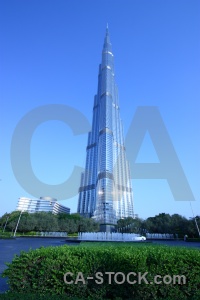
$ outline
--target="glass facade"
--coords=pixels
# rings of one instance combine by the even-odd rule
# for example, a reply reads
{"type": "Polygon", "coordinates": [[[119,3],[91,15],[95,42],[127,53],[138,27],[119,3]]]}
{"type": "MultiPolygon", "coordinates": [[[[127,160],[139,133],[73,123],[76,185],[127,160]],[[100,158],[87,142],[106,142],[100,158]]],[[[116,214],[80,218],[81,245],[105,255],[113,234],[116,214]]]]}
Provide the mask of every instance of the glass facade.
{"type": "Polygon", "coordinates": [[[121,218],[134,217],[133,200],[132,186],[131,185],[129,164],[126,159],[126,155],[124,143],[123,131],[119,108],[118,93],[117,87],[115,82],[114,63],[114,58],[110,41],[109,33],[107,27],[102,54],[102,61],[99,67],[98,85],[97,94],[94,98],[92,130],[88,135],[88,139],[85,170],[81,177],[81,182],[79,190],[78,213],[86,217],[93,217],[102,224],[116,224],[116,221],[121,218]]]}

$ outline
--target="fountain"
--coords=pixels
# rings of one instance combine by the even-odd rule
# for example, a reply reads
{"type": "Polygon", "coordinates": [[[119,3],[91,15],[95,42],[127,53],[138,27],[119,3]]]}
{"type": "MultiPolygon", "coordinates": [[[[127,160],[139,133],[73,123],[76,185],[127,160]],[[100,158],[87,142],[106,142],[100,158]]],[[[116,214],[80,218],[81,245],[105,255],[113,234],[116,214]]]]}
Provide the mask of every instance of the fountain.
{"type": "Polygon", "coordinates": [[[37,231],[36,236],[49,237],[67,237],[67,232],[38,232],[37,231]]]}
{"type": "Polygon", "coordinates": [[[129,233],[109,232],[81,232],[83,233],[78,233],[78,238],[79,240],[90,241],[127,241],[137,241],[139,236],[141,235],[133,233],[129,233]]]}
{"type": "Polygon", "coordinates": [[[174,234],[170,234],[166,233],[163,234],[159,233],[146,233],[146,238],[149,239],[174,239],[174,234]]]}

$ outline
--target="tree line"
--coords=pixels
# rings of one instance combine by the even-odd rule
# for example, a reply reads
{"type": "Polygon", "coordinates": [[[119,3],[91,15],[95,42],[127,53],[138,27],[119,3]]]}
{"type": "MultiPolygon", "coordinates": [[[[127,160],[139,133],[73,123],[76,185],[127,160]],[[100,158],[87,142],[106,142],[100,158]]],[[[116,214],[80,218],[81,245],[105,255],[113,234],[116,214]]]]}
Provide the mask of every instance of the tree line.
{"type": "MultiPolygon", "coordinates": [[[[17,232],[24,233],[32,231],[39,232],[65,232],[72,233],[88,231],[92,232],[99,230],[99,225],[92,219],[86,218],[88,219],[82,217],[78,214],[66,214],[62,213],[55,215],[50,212],[41,212],[33,213],[23,212],[21,215],[20,221],[18,225],[17,232]]],[[[6,224],[5,230],[14,232],[21,212],[19,211],[14,211],[9,214],[4,214],[0,219],[0,226],[3,230],[6,224]]]]}
{"type": "Polygon", "coordinates": [[[194,218],[188,219],[178,214],[169,215],[169,214],[161,213],[153,217],[150,217],[145,220],[138,218],[134,219],[132,218],[120,219],[118,222],[118,230],[122,232],[131,232],[143,234],[147,233],[158,233],[165,234],[163,233],[174,234],[178,234],[179,237],[182,237],[187,234],[190,237],[194,238],[199,236],[196,224],[196,221],[198,226],[200,229],[200,219],[199,215],[194,218]]]}
{"type": "MultiPolygon", "coordinates": [[[[21,216],[17,231],[17,232],[24,233],[32,231],[40,232],[43,231],[50,232],[55,231],[72,233],[83,232],[92,232],[99,231],[99,224],[93,219],[89,218],[85,218],[76,213],[72,214],[63,214],[63,213],[55,215],[49,212],[41,212],[33,213],[23,212],[21,216]]],[[[120,232],[131,232],[145,235],[147,233],[159,233],[178,234],[179,238],[187,234],[190,237],[199,237],[196,222],[200,229],[200,217],[198,216],[189,220],[186,218],[178,214],[168,215],[170,214],[161,213],[153,217],[150,217],[145,220],[138,218],[134,219],[130,217],[118,220],[117,225],[117,230],[120,232]]],[[[12,213],[3,215],[0,219],[0,229],[14,232],[21,212],[19,211],[13,211],[12,213]]]]}

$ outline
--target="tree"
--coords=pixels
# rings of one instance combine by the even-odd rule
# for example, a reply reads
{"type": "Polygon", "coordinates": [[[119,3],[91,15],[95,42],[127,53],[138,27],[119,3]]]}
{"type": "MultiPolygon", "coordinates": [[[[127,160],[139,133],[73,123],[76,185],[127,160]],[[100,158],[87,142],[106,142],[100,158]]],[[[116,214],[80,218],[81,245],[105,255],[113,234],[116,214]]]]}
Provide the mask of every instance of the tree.
{"type": "Polygon", "coordinates": [[[122,219],[118,220],[117,225],[117,229],[121,232],[138,233],[142,233],[143,229],[143,223],[142,219],[138,218],[127,217],[127,218],[122,219]]]}
{"type": "Polygon", "coordinates": [[[20,220],[18,227],[18,232],[25,232],[34,231],[37,223],[36,219],[34,214],[23,213],[20,220]]]}

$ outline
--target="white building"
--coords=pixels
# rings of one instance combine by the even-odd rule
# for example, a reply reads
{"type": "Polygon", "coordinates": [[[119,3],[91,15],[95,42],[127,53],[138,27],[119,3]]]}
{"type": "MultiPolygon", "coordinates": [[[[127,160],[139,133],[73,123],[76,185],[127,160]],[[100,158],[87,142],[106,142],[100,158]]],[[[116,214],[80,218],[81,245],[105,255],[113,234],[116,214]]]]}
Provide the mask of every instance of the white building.
{"type": "Polygon", "coordinates": [[[41,197],[38,199],[32,199],[24,197],[20,197],[18,202],[16,210],[21,211],[25,211],[30,213],[43,212],[51,212],[54,214],[63,213],[70,214],[70,208],[67,207],[57,202],[57,199],[49,197],[41,197]]]}

